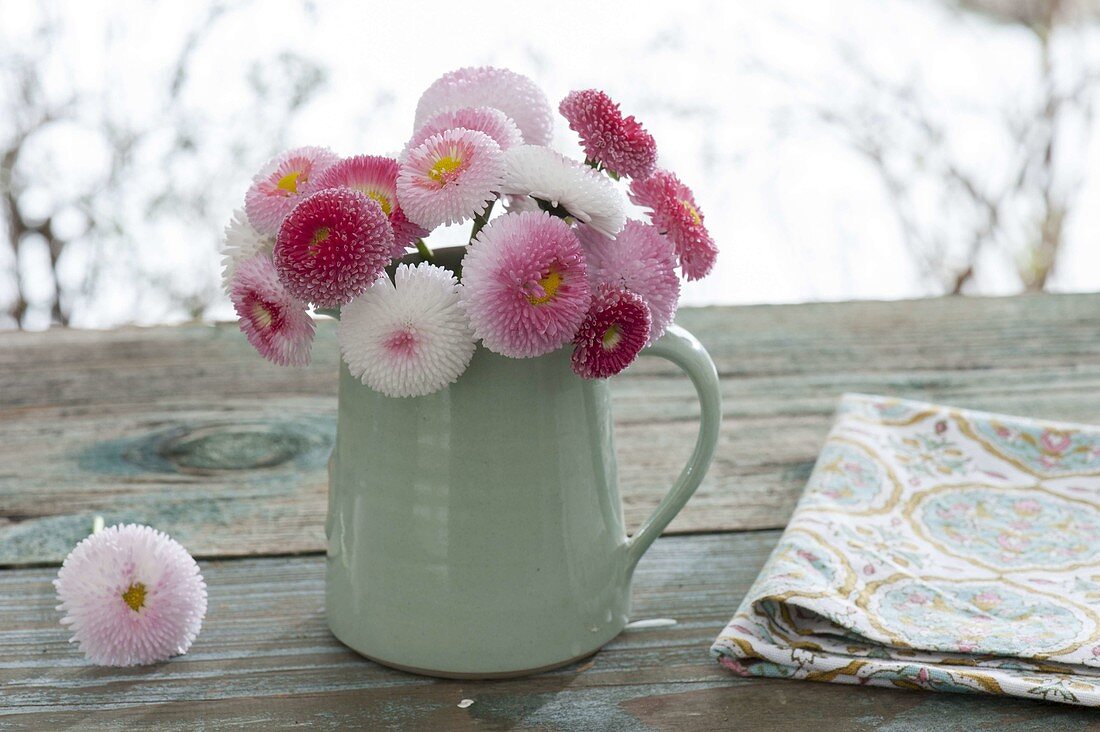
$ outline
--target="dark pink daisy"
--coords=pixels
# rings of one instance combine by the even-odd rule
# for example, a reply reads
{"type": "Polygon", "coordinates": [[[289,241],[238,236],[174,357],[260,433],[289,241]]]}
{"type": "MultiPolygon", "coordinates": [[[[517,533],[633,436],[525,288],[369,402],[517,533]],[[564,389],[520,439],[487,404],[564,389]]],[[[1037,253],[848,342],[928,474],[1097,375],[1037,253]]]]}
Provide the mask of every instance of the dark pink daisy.
{"type": "Polygon", "coordinates": [[[394,235],[394,245],[391,257],[400,257],[405,253],[405,249],[430,233],[407,219],[398,201],[396,184],[399,166],[395,159],[380,156],[360,155],[344,159],[325,170],[316,179],[317,190],[341,187],[357,190],[377,202],[389,219],[394,235]]]}
{"type": "Polygon", "coordinates": [[[687,280],[698,280],[709,274],[717,258],[718,250],[705,225],[703,213],[699,208],[690,189],[681,182],[675,174],[665,170],[657,170],[648,178],[631,181],[629,196],[633,203],[649,209],[648,216],[661,233],[667,234],[674,244],[683,274],[687,280]]]}
{"type": "Polygon", "coordinates": [[[602,91],[591,89],[571,92],[559,105],[559,110],[569,123],[570,128],[579,134],[587,157],[619,175],[635,178],[645,178],[654,172],[656,161],[656,147],[654,139],[633,116],[623,117],[618,104],[602,91]]]}
{"type": "Polygon", "coordinates": [[[379,275],[389,263],[394,246],[394,235],[389,220],[378,202],[357,191],[347,188],[332,188],[311,194],[295,207],[280,227],[274,249],[274,262],[280,278],[292,295],[321,307],[335,307],[347,302],[362,293],[379,275]]]}
{"type": "Polygon", "coordinates": [[[574,372],[585,379],[606,378],[619,373],[634,360],[648,341],[651,323],[650,311],[644,301],[637,295],[624,289],[603,285],[596,293],[586,316],[573,339],[575,346],[572,356],[572,367],[574,372]]]}
{"type": "Polygon", "coordinates": [[[255,175],[251,186],[246,194],[245,209],[249,221],[255,230],[263,234],[271,235],[276,233],[282,221],[300,200],[316,190],[316,177],[325,169],[340,159],[327,148],[312,146],[288,150],[272,159],[255,175]]]}
{"type": "Polygon", "coordinates": [[[239,317],[239,323],[248,340],[262,356],[280,366],[306,366],[310,360],[310,350],[314,335],[314,323],[307,311],[307,304],[289,294],[279,279],[269,254],[261,252],[236,265],[229,287],[230,298],[239,317]]]}

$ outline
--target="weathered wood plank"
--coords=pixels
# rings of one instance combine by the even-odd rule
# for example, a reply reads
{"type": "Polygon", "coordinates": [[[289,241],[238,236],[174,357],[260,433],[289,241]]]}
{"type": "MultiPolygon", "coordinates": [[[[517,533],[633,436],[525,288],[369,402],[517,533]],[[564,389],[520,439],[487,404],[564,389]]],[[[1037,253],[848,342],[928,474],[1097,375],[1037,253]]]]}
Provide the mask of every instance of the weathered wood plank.
{"type": "MultiPolygon", "coordinates": [[[[58,561],[86,531],[93,515],[154,524],[175,535],[200,557],[317,551],[321,548],[325,498],[324,462],[333,431],[336,351],[331,328],[321,328],[313,367],[305,370],[279,369],[260,361],[233,326],[190,326],[97,332],[77,331],[0,335],[0,565],[58,561]]],[[[678,320],[702,338],[722,370],[725,417],[716,463],[699,492],[670,527],[672,533],[783,526],[819,449],[839,393],[855,390],[929,399],[970,407],[1058,419],[1100,422],[1100,339],[1095,338],[1100,295],[1069,295],[990,299],[947,299],[897,303],[855,303],[682,310],[678,320]]],[[[667,363],[645,359],[613,382],[627,523],[635,526],[653,509],[690,451],[697,408],[689,385],[667,363]]]]}
{"type": "Polygon", "coordinates": [[[203,562],[210,593],[210,611],[203,631],[189,655],[150,668],[105,670],[88,666],[66,642],[50,584],[53,568],[0,571],[0,728],[193,729],[197,725],[280,729],[300,723],[327,728],[611,730],[705,730],[756,725],[768,729],[1028,730],[1084,729],[1096,719],[1090,711],[1035,702],[734,677],[709,658],[708,648],[762,565],[779,532],[766,532],[661,538],[640,565],[635,580],[634,618],[671,617],[676,626],[628,631],[593,658],[558,671],[526,679],[492,682],[440,681],[392,671],[365,660],[339,645],[326,630],[323,618],[323,560],[320,556],[203,562]],[[469,709],[458,709],[459,700],[474,699],[469,709]]]}

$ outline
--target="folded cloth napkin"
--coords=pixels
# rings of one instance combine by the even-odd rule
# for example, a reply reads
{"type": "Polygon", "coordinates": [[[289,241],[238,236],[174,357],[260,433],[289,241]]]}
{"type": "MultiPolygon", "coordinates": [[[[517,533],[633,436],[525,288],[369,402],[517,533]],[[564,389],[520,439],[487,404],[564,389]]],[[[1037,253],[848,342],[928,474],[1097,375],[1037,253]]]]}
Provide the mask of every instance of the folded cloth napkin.
{"type": "Polygon", "coordinates": [[[872,396],[847,395],[788,527],[736,614],[712,647],[722,664],[738,674],[947,691],[991,693],[1100,707],[1100,428],[1038,421],[872,396]]]}

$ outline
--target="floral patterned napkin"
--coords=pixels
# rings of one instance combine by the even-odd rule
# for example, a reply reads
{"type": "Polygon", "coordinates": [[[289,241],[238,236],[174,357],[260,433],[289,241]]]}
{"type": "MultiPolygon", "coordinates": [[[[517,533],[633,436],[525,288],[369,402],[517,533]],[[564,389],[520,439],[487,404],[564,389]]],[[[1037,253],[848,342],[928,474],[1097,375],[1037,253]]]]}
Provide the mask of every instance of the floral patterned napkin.
{"type": "Polygon", "coordinates": [[[1100,428],[1037,421],[872,396],[847,395],[789,526],[738,611],[712,648],[722,664],[739,674],[948,691],[1002,694],[1100,707],[1100,428]]]}

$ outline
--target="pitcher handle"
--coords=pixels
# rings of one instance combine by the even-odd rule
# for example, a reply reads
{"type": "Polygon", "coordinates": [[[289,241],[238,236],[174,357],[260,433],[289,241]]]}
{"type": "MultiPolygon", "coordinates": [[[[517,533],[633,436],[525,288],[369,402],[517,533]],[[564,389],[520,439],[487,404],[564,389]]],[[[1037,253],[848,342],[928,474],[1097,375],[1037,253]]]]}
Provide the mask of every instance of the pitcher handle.
{"type": "Polygon", "coordinates": [[[671,489],[653,513],[627,543],[627,572],[631,572],[643,554],[682,508],[700,484],[714,456],[720,429],[722,409],[717,370],[711,358],[700,342],[688,331],[676,325],[670,325],[663,336],[654,344],[642,351],[642,355],[652,355],[671,361],[687,373],[694,385],[701,405],[700,426],[693,453],[671,489]]]}

